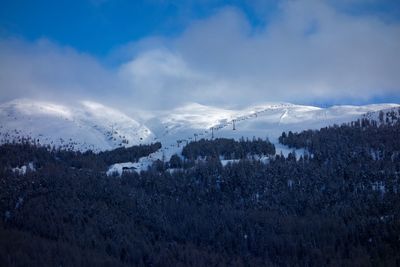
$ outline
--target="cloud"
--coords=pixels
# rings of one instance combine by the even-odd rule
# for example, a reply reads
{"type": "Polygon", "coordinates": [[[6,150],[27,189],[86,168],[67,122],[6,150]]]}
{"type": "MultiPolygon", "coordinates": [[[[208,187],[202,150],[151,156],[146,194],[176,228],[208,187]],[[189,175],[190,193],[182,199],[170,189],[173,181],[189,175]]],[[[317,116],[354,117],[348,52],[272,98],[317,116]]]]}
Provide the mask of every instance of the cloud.
{"type": "Polygon", "coordinates": [[[357,100],[361,102],[379,96],[400,94],[400,76],[397,72],[400,68],[400,24],[385,22],[374,16],[355,16],[340,12],[325,1],[306,1],[286,1],[281,3],[280,12],[265,28],[255,30],[240,10],[230,7],[224,9],[213,16],[193,23],[178,37],[171,39],[159,39],[156,46],[154,37],[149,41],[151,49],[146,50],[145,39],[140,47],[145,51],[139,54],[127,65],[137,65],[136,71],[132,69],[130,77],[136,77],[134,88],[150,88],[165,99],[177,100],[177,96],[183,100],[193,99],[200,102],[226,105],[247,104],[260,101],[297,101],[295,102],[357,100]],[[176,70],[172,72],[160,71],[160,62],[154,59],[155,52],[158,59],[164,58],[162,65],[163,70],[176,70]],[[142,69],[146,69],[147,79],[137,79],[142,69]],[[153,47],[169,47],[161,51],[153,47]]]}
{"type": "Polygon", "coordinates": [[[78,95],[82,97],[88,97],[94,94],[102,94],[112,87],[113,79],[108,71],[95,59],[87,55],[79,53],[71,48],[59,46],[45,39],[41,39],[33,43],[29,43],[18,39],[5,39],[0,42],[0,85],[2,89],[0,96],[2,100],[18,97],[57,98],[61,100],[78,95]]]}
{"type": "Polygon", "coordinates": [[[206,78],[201,75],[201,73],[195,72],[190,69],[182,58],[168,51],[156,50],[152,50],[141,54],[133,60],[121,66],[119,72],[120,80],[124,82],[125,87],[130,88],[134,88],[135,94],[139,98],[145,103],[152,102],[157,102],[161,99],[174,103],[184,98],[187,93],[187,88],[190,88],[189,96],[196,95],[197,85],[204,85],[206,78]]]}
{"type": "Polygon", "coordinates": [[[176,42],[177,49],[190,66],[200,72],[220,77],[229,83],[230,94],[239,98],[258,99],[285,100],[306,100],[314,98],[366,98],[381,94],[400,92],[400,77],[397,73],[400,66],[400,25],[386,24],[376,18],[366,17],[355,17],[338,13],[330,6],[314,1],[293,1],[282,4],[280,16],[260,32],[253,32],[242,14],[234,9],[227,9],[205,21],[199,22],[188,29],[176,42]]]}
{"type": "Polygon", "coordinates": [[[367,101],[375,97],[400,94],[400,24],[395,21],[388,22],[371,15],[352,15],[332,6],[329,1],[301,0],[301,1],[280,1],[279,12],[269,19],[265,27],[253,27],[244,13],[234,7],[225,7],[210,17],[192,22],[182,33],[174,37],[150,36],[138,42],[128,44],[111,53],[119,59],[119,63],[111,67],[95,58],[43,40],[32,43],[15,40],[4,40],[0,42],[0,85],[2,89],[0,99],[23,95],[68,96],[92,98],[111,102],[118,105],[148,109],[170,108],[190,101],[216,105],[245,105],[257,102],[276,101],[304,102],[327,101],[335,102],[352,100],[367,101]]]}

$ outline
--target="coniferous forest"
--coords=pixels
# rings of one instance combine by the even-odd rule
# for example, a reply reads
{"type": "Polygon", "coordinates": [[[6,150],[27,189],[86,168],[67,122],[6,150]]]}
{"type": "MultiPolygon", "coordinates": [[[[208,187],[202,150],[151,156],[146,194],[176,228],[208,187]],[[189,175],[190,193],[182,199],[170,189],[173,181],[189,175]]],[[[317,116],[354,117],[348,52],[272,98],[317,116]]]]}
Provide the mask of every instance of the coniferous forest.
{"type": "Polygon", "coordinates": [[[108,165],[118,162],[135,161],[159,149],[160,143],[99,153],[64,151],[28,143],[0,145],[0,266],[400,266],[400,123],[384,124],[363,119],[352,123],[296,133],[284,131],[278,141],[294,149],[305,148],[305,154],[275,155],[275,146],[267,140],[258,139],[237,141],[229,139],[203,140],[189,143],[183,150],[182,156],[174,155],[169,162],[156,161],[148,170],[140,173],[126,172],[121,176],[106,176],[108,165]],[[33,163],[34,168],[22,175],[11,168],[33,163]],[[225,165],[221,165],[221,159],[238,159],[225,165]],[[268,156],[268,161],[261,161],[258,156],[268,156]]]}

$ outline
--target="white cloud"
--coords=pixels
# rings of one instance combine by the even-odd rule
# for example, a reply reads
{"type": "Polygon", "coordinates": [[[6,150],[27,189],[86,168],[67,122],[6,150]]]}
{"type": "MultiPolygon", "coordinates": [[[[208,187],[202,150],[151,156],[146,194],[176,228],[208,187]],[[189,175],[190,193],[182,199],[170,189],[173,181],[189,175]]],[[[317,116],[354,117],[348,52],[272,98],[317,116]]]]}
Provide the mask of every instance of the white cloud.
{"type": "Polygon", "coordinates": [[[20,97],[57,98],[64,100],[72,96],[77,95],[84,97],[89,97],[95,94],[100,94],[105,92],[109,89],[112,82],[111,74],[95,59],[85,54],[81,54],[70,48],[59,46],[44,39],[40,39],[34,43],[30,43],[15,39],[0,40],[0,73],[1,99],[20,97]]]}
{"type": "MultiPolygon", "coordinates": [[[[146,61],[145,72],[155,74],[149,76],[152,86],[142,79],[145,88],[156,88],[170,95],[179,94],[183,100],[192,99],[205,103],[244,104],[260,101],[307,101],[332,99],[337,100],[354,99],[365,100],[377,96],[400,93],[400,76],[397,72],[400,68],[400,24],[387,24],[374,16],[353,16],[339,12],[331,6],[321,1],[305,0],[282,2],[280,14],[264,29],[254,31],[242,13],[235,8],[226,8],[212,17],[194,23],[180,36],[171,40],[159,39],[159,45],[170,49],[158,51],[158,57],[163,58],[162,54],[170,60],[163,62],[163,69],[177,69],[175,73],[159,72],[159,62],[152,61],[152,52],[147,51],[138,55],[130,64],[146,61]],[[181,62],[177,68],[175,60],[181,62]]],[[[141,79],[133,87],[141,87],[141,79]]]]}
{"type": "MultiPolygon", "coordinates": [[[[186,90],[183,88],[191,88],[191,94],[194,94],[197,82],[203,83],[203,78],[200,74],[190,70],[182,58],[168,51],[152,50],[141,54],[132,61],[122,65],[119,71],[119,76],[125,87],[134,89],[135,96],[139,98],[146,103],[153,102],[158,102],[162,99],[174,102],[185,97],[186,90]],[[176,101],[171,101],[173,99],[176,101]]],[[[162,105],[166,104],[161,102],[162,105]]]]}
{"type": "Polygon", "coordinates": [[[130,59],[110,70],[94,58],[44,41],[31,44],[19,41],[4,41],[0,43],[0,71],[1,99],[21,94],[68,95],[90,97],[119,104],[151,109],[172,107],[183,102],[194,101],[206,104],[243,105],[256,102],[271,101],[302,101],[355,99],[366,100],[374,96],[400,94],[400,24],[394,22],[388,23],[375,16],[354,16],[339,11],[326,2],[313,0],[282,1],[279,13],[263,28],[254,29],[240,11],[231,7],[224,8],[209,18],[191,23],[182,34],[173,38],[151,37],[121,48],[117,54],[130,59]]]}

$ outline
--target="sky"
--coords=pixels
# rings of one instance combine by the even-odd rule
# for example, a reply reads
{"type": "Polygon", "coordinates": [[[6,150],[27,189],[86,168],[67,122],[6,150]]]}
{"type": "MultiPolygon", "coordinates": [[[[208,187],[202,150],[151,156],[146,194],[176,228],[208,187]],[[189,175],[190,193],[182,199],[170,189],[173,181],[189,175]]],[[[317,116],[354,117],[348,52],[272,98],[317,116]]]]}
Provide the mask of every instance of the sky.
{"type": "Polygon", "coordinates": [[[0,103],[17,98],[31,98],[73,103],[80,100],[91,100],[128,110],[141,109],[149,110],[170,109],[190,102],[227,107],[240,107],[268,102],[287,102],[325,106],[340,104],[365,104],[379,102],[400,103],[400,0],[239,0],[235,1],[221,0],[176,1],[160,0],[135,1],[121,0],[82,0],[78,1],[26,0],[3,0],[0,4],[0,103]]]}

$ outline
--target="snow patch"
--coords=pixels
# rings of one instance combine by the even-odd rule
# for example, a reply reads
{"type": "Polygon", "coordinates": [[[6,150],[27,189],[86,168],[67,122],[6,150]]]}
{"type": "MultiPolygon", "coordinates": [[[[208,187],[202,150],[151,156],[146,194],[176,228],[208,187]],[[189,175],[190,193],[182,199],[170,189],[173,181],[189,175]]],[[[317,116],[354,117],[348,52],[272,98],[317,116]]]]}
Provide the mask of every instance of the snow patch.
{"type": "Polygon", "coordinates": [[[136,170],[135,163],[131,162],[126,162],[124,163],[117,163],[110,166],[106,173],[108,177],[109,176],[120,176],[124,173],[128,173],[132,172],[136,170]]]}
{"type": "Polygon", "coordinates": [[[229,160],[221,160],[221,163],[223,167],[227,166],[229,164],[237,163],[241,160],[239,159],[231,159],[229,160]]]}
{"type": "Polygon", "coordinates": [[[34,168],[33,162],[30,162],[28,165],[24,165],[20,167],[18,167],[12,168],[12,172],[19,175],[24,175],[28,172],[26,171],[36,171],[35,166],[34,168]]]}

